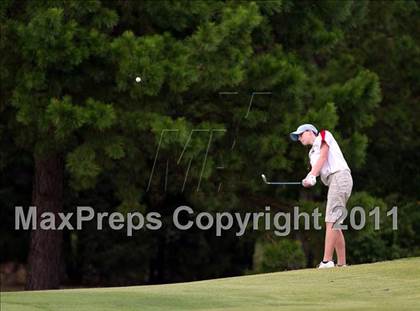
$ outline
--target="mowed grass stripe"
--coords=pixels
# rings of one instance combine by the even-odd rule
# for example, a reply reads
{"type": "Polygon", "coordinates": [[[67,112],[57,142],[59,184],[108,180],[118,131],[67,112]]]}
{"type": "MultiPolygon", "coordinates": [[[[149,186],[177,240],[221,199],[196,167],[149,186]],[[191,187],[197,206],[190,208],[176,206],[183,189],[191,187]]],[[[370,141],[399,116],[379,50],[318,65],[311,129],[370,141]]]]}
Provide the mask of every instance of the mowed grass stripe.
{"type": "Polygon", "coordinates": [[[1,311],[68,310],[74,311],[119,310],[192,310],[211,311],[226,310],[232,311],[263,310],[382,310],[417,310],[420,299],[420,257],[399,260],[323,270],[309,269],[194,282],[163,285],[64,290],[50,291],[1,293],[1,311]]]}

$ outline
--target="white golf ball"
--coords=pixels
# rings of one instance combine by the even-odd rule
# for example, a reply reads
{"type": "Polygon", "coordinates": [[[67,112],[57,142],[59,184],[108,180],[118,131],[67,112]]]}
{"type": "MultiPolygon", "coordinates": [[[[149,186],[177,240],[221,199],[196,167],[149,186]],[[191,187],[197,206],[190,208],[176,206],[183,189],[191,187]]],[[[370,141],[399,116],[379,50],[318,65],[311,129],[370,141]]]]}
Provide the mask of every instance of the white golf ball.
{"type": "Polygon", "coordinates": [[[141,82],[141,78],[140,77],[136,77],[135,81],[138,83],[141,82]]]}

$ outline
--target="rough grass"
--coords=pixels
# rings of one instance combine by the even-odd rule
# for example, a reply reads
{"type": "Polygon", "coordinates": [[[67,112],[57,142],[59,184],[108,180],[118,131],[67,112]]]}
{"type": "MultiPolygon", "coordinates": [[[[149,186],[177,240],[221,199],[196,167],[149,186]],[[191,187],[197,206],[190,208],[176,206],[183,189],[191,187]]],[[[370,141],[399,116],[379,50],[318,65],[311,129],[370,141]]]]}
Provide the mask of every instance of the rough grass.
{"type": "Polygon", "coordinates": [[[90,311],[97,310],[198,310],[202,311],[211,310],[215,311],[220,310],[238,311],[255,310],[379,310],[419,310],[420,300],[420,257],[399,260],[323,270],[309,269],[196,282],[165,285],[88,289],[29,292],[13,292],[1,293],[1,311],[72,310],[90,311]]]}

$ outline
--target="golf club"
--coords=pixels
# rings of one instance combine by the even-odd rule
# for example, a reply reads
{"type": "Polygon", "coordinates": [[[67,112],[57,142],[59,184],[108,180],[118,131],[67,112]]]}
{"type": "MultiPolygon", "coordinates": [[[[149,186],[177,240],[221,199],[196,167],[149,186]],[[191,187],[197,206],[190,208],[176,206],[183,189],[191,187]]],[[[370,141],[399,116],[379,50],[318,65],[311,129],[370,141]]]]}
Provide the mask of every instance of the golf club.
{"type": "Polygon", "coordinates": [[[263,180],[266,184],[277,185],[301,185],[301,182],[271,182],[267,181],[266,177],[263,173],[261,176],[263,180]]]}

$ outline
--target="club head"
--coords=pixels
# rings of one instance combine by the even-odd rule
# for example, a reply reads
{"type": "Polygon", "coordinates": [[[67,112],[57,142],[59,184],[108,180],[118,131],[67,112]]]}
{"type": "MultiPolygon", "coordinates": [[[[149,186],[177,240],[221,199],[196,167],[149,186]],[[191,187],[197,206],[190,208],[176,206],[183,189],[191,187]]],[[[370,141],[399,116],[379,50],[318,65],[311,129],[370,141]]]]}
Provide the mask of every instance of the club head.
{"type": "Polygon", "coordinates": [[[263,173],[261,176],[264,182],[267,183],[266,177],[263,173]]]}

